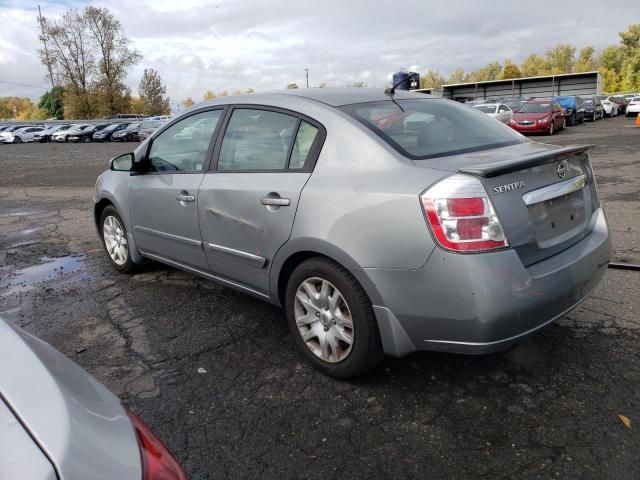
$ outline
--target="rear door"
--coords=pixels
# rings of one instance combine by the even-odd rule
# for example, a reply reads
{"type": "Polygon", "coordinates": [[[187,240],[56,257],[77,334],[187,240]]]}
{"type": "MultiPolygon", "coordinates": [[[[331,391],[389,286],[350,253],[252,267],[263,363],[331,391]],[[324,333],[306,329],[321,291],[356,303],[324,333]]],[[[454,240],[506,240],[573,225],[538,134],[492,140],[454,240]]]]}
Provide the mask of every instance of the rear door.
{"type": "Polygon", "coordinates": [[[130,217],[137,246],[144,254],[199,269],[207,269],[207,262],[203,248],[198,221],[198,191],[208,165],[216,130],[225,111],[221,108],[196,112],[171,125],[152,140],[140,172],[130,177],[130,217]]]}
{"type": "Polygon", "coordinates": [[[210,270],[217,276],[243,285],[262,293],[268,293],[270,263],[278,250],[289,238],[301,192],[310,175],[322,145],[325,134],[324,128],[316,122],[293,112],[259,106],[238,106],[231,111],[223,136],[216,148],[212,170],[205,177],[199,191],[198,209],[203,242],[210,270]]]}

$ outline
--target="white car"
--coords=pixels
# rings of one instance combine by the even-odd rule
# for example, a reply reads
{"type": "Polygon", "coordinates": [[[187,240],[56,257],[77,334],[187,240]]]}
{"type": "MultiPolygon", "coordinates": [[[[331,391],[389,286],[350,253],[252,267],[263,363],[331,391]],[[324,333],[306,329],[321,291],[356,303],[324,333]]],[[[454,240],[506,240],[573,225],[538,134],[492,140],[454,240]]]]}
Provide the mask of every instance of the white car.
{"type": "Polygon", "coordinates": [[[632,98],[631,98],[628,103],[626,109],[626,116],[628,117],[633,116],[637,116],[640,112],[640,96],[636,96],[632,98]]]}
{"type": "Polygon", "coordinates": [[[44,130],[44,127],[27,126],[27,127],[20,128],[9,132],[3,132],[0,135],[0,142],[7,143],[22,143],[31,142],[35,141],[35,136],[44,130]]]}
{"type": "Polygon", "coordinates": [[[618,115],[618,104],[614,101],[612,97],[600,96],[596,98],[598,98],[601,102],[603,109],[603,113],[604,117],[613,117],[618,115]]]}
{"type": "Polygon", "coordinates": [[[68,142],[69,136],[70,136],[91,126],[90,124],[75,124],[66,130],[62,131],[58,131],[51,136],[51,140],[57,142],[68,142]]]}
{"type": "Polygon", "coordinates": [[[471,107],[482,112],[486,114],[491,117],[495,118],[503,123],[508,124],[513,117],[513,112],[511,108],[504,104],[500,103],[490,104],[479,104],[471,107]]]}

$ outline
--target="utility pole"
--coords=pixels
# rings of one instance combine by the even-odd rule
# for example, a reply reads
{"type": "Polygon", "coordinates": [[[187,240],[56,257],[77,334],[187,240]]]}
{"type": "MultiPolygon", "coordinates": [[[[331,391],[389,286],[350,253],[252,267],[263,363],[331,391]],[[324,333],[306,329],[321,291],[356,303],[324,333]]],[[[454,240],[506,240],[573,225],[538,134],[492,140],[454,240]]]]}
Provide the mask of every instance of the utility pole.
{"type": "Polygon", "coordinates": [[[309,68],[305,68],[306,78],[306,88],[309,88],[309,68]]]}
{"type": "Polygon", "coordinates": [[[40,25],[41,30],[41,34],[40,39],[43,43],[45,55],[45,62],[48,70],[52,88],[55,86],[53,76],[51,60],[50,59],[46,39],[45,29],[44,27],[45,19],[42,17],[40,5],[38,5],[38,21],[40,25]]]}

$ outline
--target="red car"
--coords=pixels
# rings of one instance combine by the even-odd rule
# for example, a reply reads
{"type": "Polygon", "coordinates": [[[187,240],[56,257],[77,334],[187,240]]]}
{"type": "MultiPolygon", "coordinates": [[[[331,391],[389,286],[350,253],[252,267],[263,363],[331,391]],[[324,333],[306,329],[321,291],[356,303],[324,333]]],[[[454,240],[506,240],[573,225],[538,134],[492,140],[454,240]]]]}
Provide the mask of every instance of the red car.
{"type": "Polygon", "coordinates": [[[536,99],[527,102],[521,106],[519,110],[514,112],[513,119],[509,122],[509,126],[521,133],[546,133],[552,136],[555,131],[563,129],[566,125],[566,118],[563,109],[559,104],[548,99],[536,99]]]}

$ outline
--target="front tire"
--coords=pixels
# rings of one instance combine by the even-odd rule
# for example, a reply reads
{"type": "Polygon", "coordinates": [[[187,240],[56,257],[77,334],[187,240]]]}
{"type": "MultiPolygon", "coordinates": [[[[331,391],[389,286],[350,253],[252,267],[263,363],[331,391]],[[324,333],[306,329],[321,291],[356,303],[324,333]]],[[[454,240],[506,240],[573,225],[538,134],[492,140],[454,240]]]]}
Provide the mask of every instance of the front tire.
{"type": "Polygon", "coordinates": [[[100,234],[104,248],[113,267],[117,270],[124,273],[131,273],[135,271],[137,266],[132,260],[128,242],[126,227],[123,221],[115,208],[110,205],[105,208],[101,214],[100,227],[100,234]]]}
{"type": "Polygon", "coordinates": [[[15,144],[19,144],[22,143],[22,139],[21,138],[16,136],[15,138],[14,136],[14,142],[15,144]]]}
{"type": "Polygon", "coordinates": [[[369,299],[359,282],[345,269],[334,261],[320,257],[314,257],[300,264],[292,273],[287,284],[285,299],[285,307],[288,323],[296,344],[308,361],[317,369],[325,374],[336,378],[345,379],[359,375],[375,367],[383,358],[382,345],[376,319],[369,299]]]}

